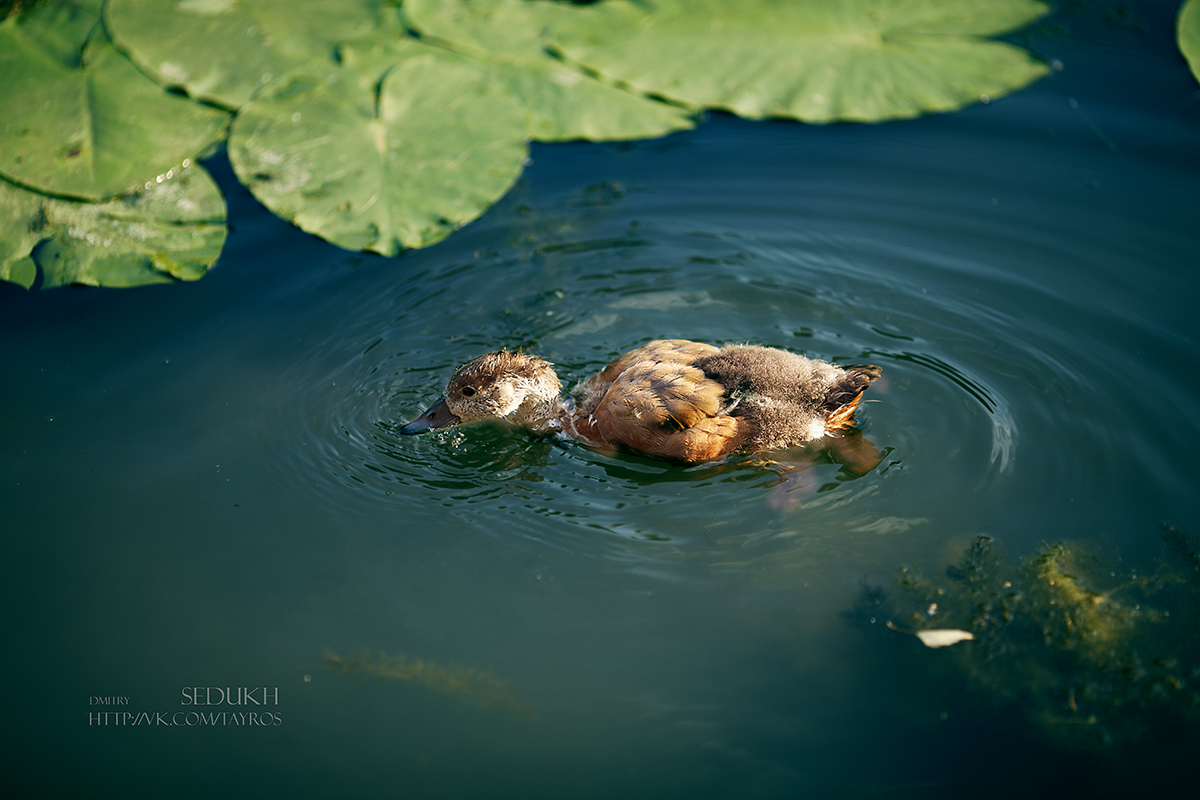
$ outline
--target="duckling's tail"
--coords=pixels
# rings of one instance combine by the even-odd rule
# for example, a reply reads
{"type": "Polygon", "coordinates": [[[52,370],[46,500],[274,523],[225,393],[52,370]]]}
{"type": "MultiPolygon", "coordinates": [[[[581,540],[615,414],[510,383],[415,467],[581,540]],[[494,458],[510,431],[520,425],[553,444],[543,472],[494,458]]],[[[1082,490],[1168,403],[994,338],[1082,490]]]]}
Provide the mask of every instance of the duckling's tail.
{"type": "Polygon", "coordinates": [[[823,408],[826,412],[825,429],[831,432],[846,428],[853,424],[853,417],[865,391],[872,382],[881,375],[881,368],[873,365],[852,365],[841,367],[844,371],[833,384],[823,404],[823,408]]]}

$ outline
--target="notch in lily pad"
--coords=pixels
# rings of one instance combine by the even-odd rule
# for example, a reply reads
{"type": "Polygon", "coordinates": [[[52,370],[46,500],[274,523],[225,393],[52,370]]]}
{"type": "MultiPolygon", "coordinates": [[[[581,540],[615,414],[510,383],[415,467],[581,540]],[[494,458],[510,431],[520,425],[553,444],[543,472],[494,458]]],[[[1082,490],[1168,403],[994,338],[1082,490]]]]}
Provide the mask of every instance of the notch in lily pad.
{"type": "Polygon", "coordinates": [[[525,123],[517,99],[489,79],[486,67],[473,59],[411,40],[384,40],[343,47],[338,63],[319,59],[283,75],[239,112],[229,140],[230,158],[239,177],[270,210],[304,229],[348,249],[367,249],[386,255],[433,244],[483,213],[510,189],[528,158],[525,123]]]}

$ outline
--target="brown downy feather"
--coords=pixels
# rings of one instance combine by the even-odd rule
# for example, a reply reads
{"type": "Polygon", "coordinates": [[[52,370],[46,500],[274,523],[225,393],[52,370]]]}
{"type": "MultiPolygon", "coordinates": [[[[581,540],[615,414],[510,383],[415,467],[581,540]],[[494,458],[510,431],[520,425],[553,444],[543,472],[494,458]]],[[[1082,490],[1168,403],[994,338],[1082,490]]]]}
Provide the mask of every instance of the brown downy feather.
{"type": "Polygon", "coordinates": [[[460,366],[451,377],[450,387],[494,382],[497,376],[506,375],[526,379],[534,379],[550,376],[557,385],[561,385],[550,364],[542,358],[531,355],[522,350],[511,351],[505,348],[476,358],[460,366]]]}
{"type": "Polygon", "coordinates": [[[581,404],[571,420],[571,428],[585,440],[619,446],[650,455],[692,463],[720,458],[740,449],[765,450],[798,445],[851,425],[861,394],[881,370],[872,366],[841,367],[777,349],[751,345],[729,345],[721,348],[685,340],[664,340],[649,343],[618,358],[582,386],[581,404]]]}
{"type": "Polygon", "coordinates": [[[580,432],[590,438],[616,443],[647,454],[688,461],[719,457],[702,455],[734,448],[730,443],[737,431],[737,424],[716,422],[725,392],[720,384],[707,378],[701,370],[683,363],[664,360],[640,361],[630,363],[614,377],[604,393],[579,424],[580,432]]]}
{"type": "Polygon", "coordinates": [[[447,386],[443,401],[445,413],[437,425],[410,423],[411,433],[462,422],[498,418],[539,431],[560,427],[595,447],[626,448],[652,456],[693,463],[719,459],[739,450],[761,451],[803,445],[850,426],[865,389],[881,374],[877,366],[842,367],[778,349],[749,345],[716,346],[685,340],[653,341],[616,359],[580,387],[578,407],[571,409],[559,396],[560,384],[549,361],[521,352],[503,351],[486,354],[458,368],[447,386]]]}
{"type": "Polygon", "coordinates": [[[589,410],[596,405],[608,391],[613,381],[633,364],[690,364],[701,355],[717,352],[718,348],[707,344],[685,340],[657,340],[624,354],[613,361],[597,374],[588,379],[575,393],[582,395],[581,408],[589,410]]]}
{"type": "Polygon", "coordinates": [[[745,420],[744,446],[752,450],[770,450],[797,445],[824,435],[826,413],[822,406],[831,388],[842,374],[842,370],[834,365],[781,350],[753,345],[729,345],[710,355],[697,359],[694,365],[724,386],[728,400],[727,414],[745,420]]]}

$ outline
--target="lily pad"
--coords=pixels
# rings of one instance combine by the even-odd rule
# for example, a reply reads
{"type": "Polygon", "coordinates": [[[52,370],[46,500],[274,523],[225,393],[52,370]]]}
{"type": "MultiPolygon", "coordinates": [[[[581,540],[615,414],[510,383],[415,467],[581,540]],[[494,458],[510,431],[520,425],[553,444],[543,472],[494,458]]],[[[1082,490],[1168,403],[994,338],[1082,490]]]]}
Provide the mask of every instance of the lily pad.
{"type": "Polygon", "coordinates": [[[269,209],[304,229],[348,249],[367,249],[387,255],[432,244],[479,215],[507,192],[522,170],[527,156],[525,126],[519,105],[507,92],[490,81],[486,66],[460,55],[409,40],[366,47],[344,47],[340,64],[316,61],[281,76],[239,112],[231,133],[228,153],[239,177],[269,209]]]}
{"type": "Polygon", "coordinates": [[[500,58],[518,62],[536,61],[547,56],[544,45],[544,34],[556,22],[579,12],[569,4],[554,2],[531,2],[527,0],[404,0],[403,15],[409,26],[419,31],[423,37],[432,37],[478,59],[500,58]]]}
{"type": "Polygon", "coordinates": [[[42,288],[74,284],[121,287],[199,279],[219,257],[226,235],[224,200],[214,181],[202,168],[190,164],[135,192],[110,202],[90,203],[50,198],[0,180],[0,278],[29,287],[35,282],[37,267],[43,272],[42,288]]]}
{"type": "Polygon", "coordinates": [[[60,0],[52,3],[33,4],[19,13],[21,29],[26,36],[37,41],[45,52],[68,68],[78,68],[81,64],[82,51],[100,21],[103,0],[60,0]]]}
{"type": "Polygon", "coordinates": [[[82,2],[38,7],[0,23],[0,83],[6,115],[0,134],[0,173],[14,181],[46,193],[95,200],[117,196],[196,156],[221,136],[227,114],[169,94],[145,76],[111,45],[93,8],[82,2]]]}
{"type": "Polygon", "coordinates": [[[1188,63],[1194,76],[1200,81],[1200,0],[1186,0],[1180,9],[1177,19],[1177,38],[1178,46],[1188,63]]]}
{"type": "Polygon", "coordinates": [[[955,109],[1015,91],[1049,72],[1046,65],[1027,51],[1012,45],[984,38],[1017,29],[1046,14],[1048,6],[1035,0],[760,0],[608,0],[558,17],[549,35],[554,48],[567,59],[645,93],[666,97],[690,106],[725,109],[748,118],[787,117],[813,122],[886,120],[955,109]]]}
{"type": "Polygon", "coordinates": [[[38,217],[42,204],[48,198],[0,180],[0,279],[16,283],[28,288],[36,281],[37,268],[30,255],[33,248],[43,237],[38,217]]]}
{"type": "Polygon", "coordinates": [[[193,97],[209,100],[234,110],[242,105],[275,76],[315,58],[331,56],[337,44],[388,27],[399,28],[394,5],[386,0],[341,0],[337,2],[300,2],[284,0],[109,0],[105,14],[115,41],[140,66],[164,85],[182,87],[193,97]]]}
{"type": "Polygon", "coordinates": [[[544,32],[560,18],[578,13],[574,8],[562,4],[519,0],[407,0],[403,8],[408,25],[421,33],[424,41],[456,50],[491,64],[493,80],[507,88],[523,106],[528,136],[541,141],[584,139],[596,141],[653,138],[694,127],[694,115],[685,110],[602,82],[552,56],[544,49],[544,32]]]}

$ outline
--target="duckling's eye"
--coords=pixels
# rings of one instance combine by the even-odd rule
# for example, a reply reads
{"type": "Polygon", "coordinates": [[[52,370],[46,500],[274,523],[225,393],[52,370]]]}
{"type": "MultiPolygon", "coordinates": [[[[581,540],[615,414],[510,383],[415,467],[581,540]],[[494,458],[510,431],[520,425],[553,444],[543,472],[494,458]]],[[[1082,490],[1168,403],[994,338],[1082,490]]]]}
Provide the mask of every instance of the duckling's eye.
{"type": "Polygon", "coordinates": [[[476,390],[472,387],[467,387],[463,388],[462,392],[463,396],[468,397],[474,396],[476,394],[476,390]]]}

